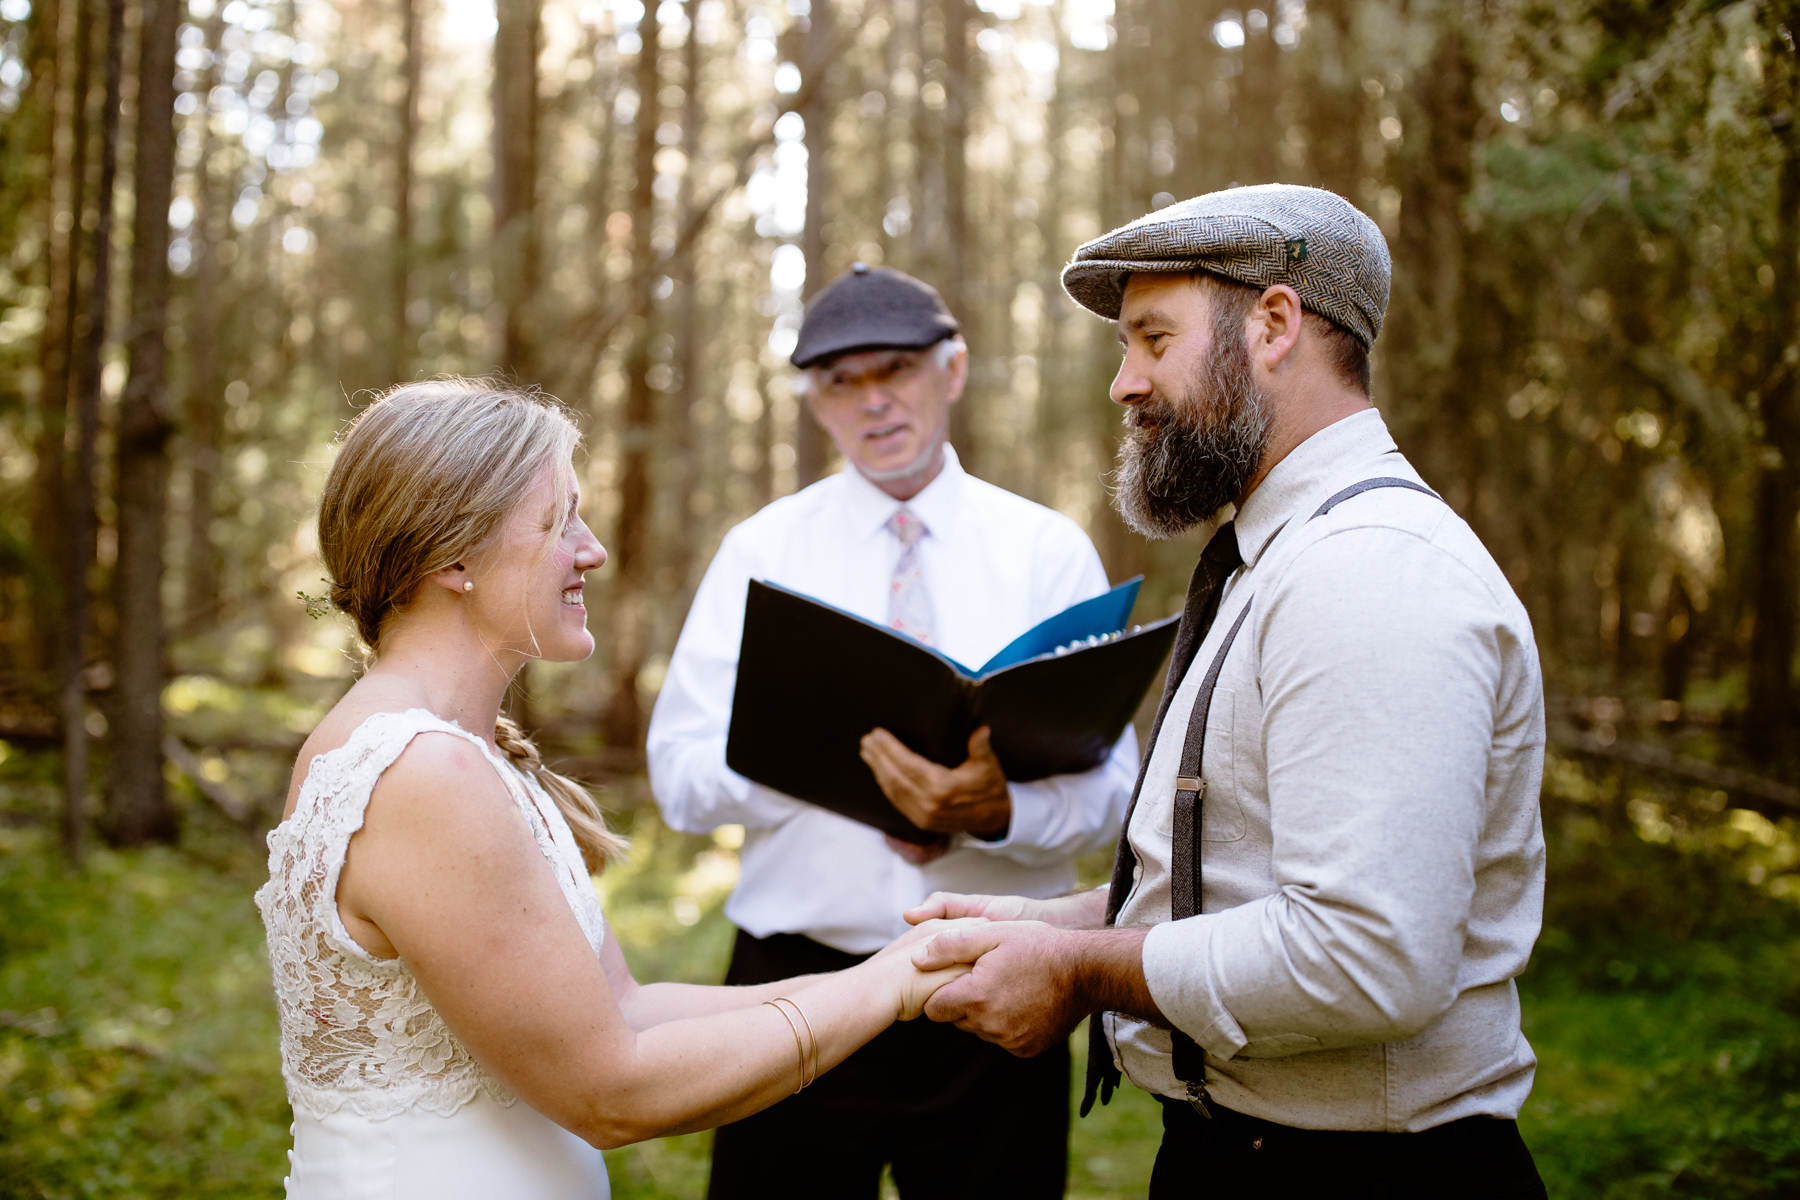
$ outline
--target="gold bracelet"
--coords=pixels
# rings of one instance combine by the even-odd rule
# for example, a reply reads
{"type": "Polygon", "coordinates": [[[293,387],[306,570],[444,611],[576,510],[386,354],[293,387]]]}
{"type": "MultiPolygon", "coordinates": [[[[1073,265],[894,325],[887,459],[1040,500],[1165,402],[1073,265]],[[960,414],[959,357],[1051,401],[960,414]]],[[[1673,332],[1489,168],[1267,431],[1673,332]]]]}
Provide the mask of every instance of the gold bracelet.
{"type": "MultiPolygon", "coordinates": [[[[810,1022],[798,1004],[790,998],[783,996],[774,997],[774,1002],[778,1008],[782,1005],[790,1006],[806,1029],[807,1037],[807,1048],[802,1054],[802,1089],[815,1082],[818,1074],[818,1050],[816,1037],[811,1029],[810,1022]]],[[[785,1016],[787,1009],[782,1009],[785,1016]]]]}
{"type": "Polygon", "coordinates": [[[805,1054],[798,1028],[784,1008],[774,1000],[765,1000],[762,1004],[775,1008],[789,1026],[794,1038],[799,1059],[799,1072],[800,1084],[796,1087],[795,1095],[804,1089],[807,1083],[806,1076],[806,1061],[805,1054]]]}
{"type": "Polygon", "coordinates": [[[798,1003],[790,998],[782,997],[794,1010],[800,1017],[802,1023],[806,1029],[808,1042],[811,1053],[811,1073],[807,1081],[808,1086],[818,1078],[818,1046],[816,1037],[808,1019],[798,1003]]]}

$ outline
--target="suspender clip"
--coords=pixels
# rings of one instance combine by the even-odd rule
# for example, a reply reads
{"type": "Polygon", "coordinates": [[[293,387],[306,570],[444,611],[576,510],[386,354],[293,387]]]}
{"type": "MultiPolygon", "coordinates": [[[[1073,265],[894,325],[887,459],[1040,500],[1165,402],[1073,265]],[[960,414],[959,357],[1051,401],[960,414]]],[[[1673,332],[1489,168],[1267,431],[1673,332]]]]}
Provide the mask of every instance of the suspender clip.
{"type": "Polygon", "coordinates": [[[1208,1104],[1210,1097],[1203,1082],[1184,1081],[1187,1094],[1187,1101],[1199,1117],[1210,1121],[1213,1117],[1208,1104]]]}
{"type": "Polygon", "coordinates": [[[1191,792],[1196,793],[1196,800],[1203,799],[1206,788],[1206,782],[1204,778],[1193,776],[1185,776],[1177,775],[1175,782],[1176,792],[1191,792]]]}

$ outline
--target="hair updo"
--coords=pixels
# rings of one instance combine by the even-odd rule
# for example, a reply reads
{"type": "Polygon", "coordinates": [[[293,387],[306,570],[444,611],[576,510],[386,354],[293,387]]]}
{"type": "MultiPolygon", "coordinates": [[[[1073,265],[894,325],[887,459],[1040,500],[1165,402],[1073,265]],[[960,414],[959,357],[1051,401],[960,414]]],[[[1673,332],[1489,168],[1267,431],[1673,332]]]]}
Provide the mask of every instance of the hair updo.
{"type": "MultiPolygon", "coordinates": [[[[579,441],[579,430],[553,397],[484,380],[452,377],[399,385],[381,394],[345,429],[323,490],[318,523],[319,547],[329,576],[331,604],[350,616],[371,656],[378,656],[384,626],[426,580],[482,548],[548,465],[566,461],[579,441]]],[[[584,787],[544,766],[536,748],[512,720],[501,717],[494,741],[518,767],[536,777],[564,814],[592,871],[624,849],[624,842],[608,830],[597,806],[584,787]]]]}

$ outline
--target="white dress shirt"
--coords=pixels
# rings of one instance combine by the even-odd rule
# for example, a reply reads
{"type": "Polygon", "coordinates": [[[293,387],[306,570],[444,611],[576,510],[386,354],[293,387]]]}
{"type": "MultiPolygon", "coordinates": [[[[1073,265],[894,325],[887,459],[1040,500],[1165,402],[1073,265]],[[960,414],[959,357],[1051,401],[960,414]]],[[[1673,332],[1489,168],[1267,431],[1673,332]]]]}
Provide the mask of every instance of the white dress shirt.
{"type": "MultiPolygon", "coordinates": [[[[1289,453],[1249,497],[1234,526],[1246,564],[1235,575],[1164,721],[1129,830],[1141,871],[1117,923],[1152,926],[1141,961],[1160,1011],[1204,1047],[1213,1098],[1235,1110],[1299,1127],[1412,1131],[1469,1115],[1515,1116],[1532,1083],[1536,1059],[1521,1031],[1516,985],[1540,928],[1545,861],[1538,802],[1545,734],[1541,676],[1528,616],[1471,528],[1440,500],[1406,489],[1369,490],[1308,522],[1323,500],[1360,479],[1385,476],[1418,480],[1375,411],[1335,422],[1289,453]],[[1198,684],[1245,603],[1251,609],[1216,683],[1205,735],[1201,915],[1171,923],[1169,870],[1174,776],[1198,684]]],[[[1117,1015],[1110,1018],[1122,1069],[1147,1091],[1180,1097],[1167,1032],[1117,1015]]]]}
{"type": "MultiPolygon", "coordinates": [[[[724,758],[748,580],[767,579],[877,622],[886,620],[890,579],[902,547],[884,527],[900,504],[848,467],[768,506],[727,533],[696,594],[651,718],[647,748],[651,789],[667,823],[686,832],[703,832],[731,822],[745,826],[740,880],[724,911],[735,924],[751,934],[799,933],[851,954],[875,951],[906,929],[900,914],[935,890],[1048,897],[1068,891],[1075,882],[1073,859],[1115,839],[1136,773],[1136,738],[1129,725],[1105,763],[1086,773],[1009,784],[1012,811],[1009,829],[997,841],[957,835],[947,853],[922,867],[909,864],[874,829],[751,782],[727,768],[724,758]]],[[[1020,633],[1071,604],[1106,591],[1108,581],[1091,542],[1073,520],[966,474],[949,446],[943,471],[907,504],[929,530],[918,545],[935,616],[934,647],[958,661],[977,668],[1020,633]]],[[[807,749],[805,730],[795,730],[796,753],[807,749]]]]}

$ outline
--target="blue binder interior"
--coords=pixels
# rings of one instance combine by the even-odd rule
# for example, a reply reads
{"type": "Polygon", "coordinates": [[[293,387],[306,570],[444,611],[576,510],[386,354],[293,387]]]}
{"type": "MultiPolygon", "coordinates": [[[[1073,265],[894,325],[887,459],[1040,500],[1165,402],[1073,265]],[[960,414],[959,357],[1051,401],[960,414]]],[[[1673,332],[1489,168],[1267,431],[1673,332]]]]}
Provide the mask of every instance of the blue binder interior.
{"type": "Polygon", "coordinates": [[[1139,575],[1117,585],[1107,592],[1070,606],[1022,634],[987,661],[975,674],[984,676],[1003,668],[1052,652],[1057,648],[1095,636],[1102,636],[1123,630],[1133,608],[1143,576],[1139,575]]]}
{"type": "Polygon", "coordinates": [[[1046,619],[1009,643],[978,669],[972,669],[931,646],[920,643],[907,635],[803,593],[765,579],[756,581],[768,587],[800,597],[891,635],[916,644],[944,661],[968,678],[978,679],[999,670],[1052,652],[1060,646],[1122,631],[1132,611],[1143,576],[1138,575],[1117,585],[1107,592],[1077,603],[1046,619]]]}

